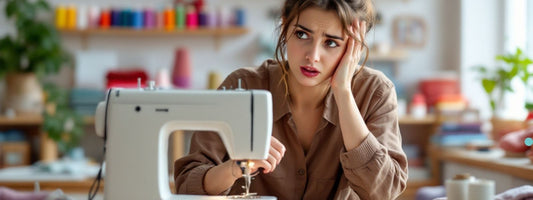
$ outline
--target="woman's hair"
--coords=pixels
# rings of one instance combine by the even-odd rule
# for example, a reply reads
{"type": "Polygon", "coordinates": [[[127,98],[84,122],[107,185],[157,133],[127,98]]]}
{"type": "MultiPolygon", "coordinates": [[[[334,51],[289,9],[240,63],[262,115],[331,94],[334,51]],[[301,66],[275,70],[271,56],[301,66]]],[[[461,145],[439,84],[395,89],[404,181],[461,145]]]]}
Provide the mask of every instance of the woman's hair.
{"type": "MultiPolygon", "coordinates": [[[[373,27],[375,19],[374,9],[371,0],[286,0],[283,6],[281,16],[281,23],[279,27],[278,26],[280,33],[275,52],[275,60],[280,66],[283,72],[283,75],[281,81],[284,83],[286,91],[286,96],[288,96],[288,67],[285,56],[287,40],[294,34],[288,34],[290,24],[294,20],[299,20],[300,13],[306,9],[312,7],[317,7],[329,11],[334,11],[338,16],[341,22],[344,32],[351,37],[356,38],[348,29],[356,17],[361,20],[366,20],[367,32],[373,27]]],[[[369,49],[367,45],[364,41],[357,41],[362,43],[366,51],[365,58],[362,66],[363,66],[367,63],[369,49]]],[[[358,73],[361,71],[362,67],[357,72],[358,73]]]]}

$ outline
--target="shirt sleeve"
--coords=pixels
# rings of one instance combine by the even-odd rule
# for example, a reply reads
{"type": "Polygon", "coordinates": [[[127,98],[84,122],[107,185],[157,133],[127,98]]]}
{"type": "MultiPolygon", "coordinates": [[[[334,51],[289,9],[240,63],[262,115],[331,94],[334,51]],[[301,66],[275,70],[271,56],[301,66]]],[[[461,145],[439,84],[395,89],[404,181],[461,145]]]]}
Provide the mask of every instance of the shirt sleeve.
{"type": "Polygon", "coordinates": [[[401,147],[401,137],[398,124],[397,107],[397,101],[394,86],[378,87],[379,91],[374,94],[370,102],[376,102],[369,109],[365,121],[370,132],[360,146],[349,151],[344,150],[340,155],[340,159],[345,175],[349,182],[351,188],[363,199],[395,199],[405,190],[408,175],[407,172],[407,158],[401,147]]]}

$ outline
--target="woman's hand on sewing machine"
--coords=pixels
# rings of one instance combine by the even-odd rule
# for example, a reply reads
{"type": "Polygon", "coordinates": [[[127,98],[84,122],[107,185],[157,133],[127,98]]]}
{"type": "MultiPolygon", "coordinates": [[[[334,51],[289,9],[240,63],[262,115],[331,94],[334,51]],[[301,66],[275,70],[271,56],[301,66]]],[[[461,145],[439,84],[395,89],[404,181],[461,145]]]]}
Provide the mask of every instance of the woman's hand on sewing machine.
{"type": "Polygon", "coordinates": [[[272,136],[271,139],[269,154],[267,159],[263,160],[253,160],[254,164],[254,166],[252,169],[252,174],[254,173],[261,168],[264,168],[263,173],[269,173],[275,170],[275,169],[280,162],[284,155],[286,151],[286,149],[284,145],[276,138],[272,136]]]}

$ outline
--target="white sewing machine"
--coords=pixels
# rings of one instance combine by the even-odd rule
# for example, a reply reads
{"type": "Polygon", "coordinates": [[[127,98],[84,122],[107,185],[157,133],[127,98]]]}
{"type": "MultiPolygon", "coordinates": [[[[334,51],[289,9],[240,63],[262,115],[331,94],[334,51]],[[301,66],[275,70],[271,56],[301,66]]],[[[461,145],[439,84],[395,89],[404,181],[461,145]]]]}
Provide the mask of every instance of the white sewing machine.
{"type": "MultiPolygon", "coordinates": [[[[211,196],[179,195],[171,194],[169,185],[168,162],[167,156],[169,135],[175,130],[200,130],[217,131],[226,148],[230,158],[236,160],[267,159],[272,129],[272,106],[271,95],[268,91],[258,90],[201,90],[197,91],[185,90],[158,90],[151,84],[149,88],[139,89],[111,89],[108,93],[105,101],[98,105],[95,119],[96,133],[107,139],[106,143],[105,180],[104,195],[105,199],[213,199],[244,198],[233,196],[211,196]]],[[[253,196],[253,199],[276,199],[275,197],[253,196]]]]}

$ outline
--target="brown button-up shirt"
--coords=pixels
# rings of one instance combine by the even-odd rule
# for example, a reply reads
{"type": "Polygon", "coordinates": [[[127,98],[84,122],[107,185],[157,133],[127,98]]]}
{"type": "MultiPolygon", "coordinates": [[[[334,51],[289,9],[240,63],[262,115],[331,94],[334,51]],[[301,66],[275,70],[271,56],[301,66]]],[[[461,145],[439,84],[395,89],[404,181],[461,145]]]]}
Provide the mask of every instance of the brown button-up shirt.
{"type": "MultiPolygon", "coordinates": [[[[272,135],[285,145],[287,150],[279,165],[272,173],[260,174],[252,181],[250,191],[265,196],[274,196],[281,200],[312,199],[349,199],[388,200],[394,199],[406,188],[407,174],[407,159],[401,147],[401,137],[398,125],[396,94],[392,83],[380,72],[366,67],[352,79],[352,91],[359,110],[371,134],[364,140],[360,146],[349,151],[344,148],[337,107],[332,91],[326,96],[323,118],[306,155],[296,135],[296,127],[286,98],[284,85],[280,81],[283,72],[275,61],[267,60],[258,68],[242,68],[229,75],[221,85],[227,88],[236,88],[238,79],[242,79],[242,87],[248,89],[264,89],[272,92],[273,108],[273,130],[272,135]]],[[[176,191],[182,194],[206,194],[203,185],[204,177],[208,169],[230,159],[218,135],[212,132],[196,132],[191,140],[190,154],[177,160],[174,168],[176,191]]],[[[242,194],[244,182],[241,177],[223,194],[242,194]]]]}

